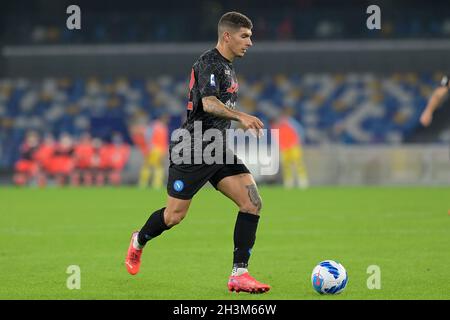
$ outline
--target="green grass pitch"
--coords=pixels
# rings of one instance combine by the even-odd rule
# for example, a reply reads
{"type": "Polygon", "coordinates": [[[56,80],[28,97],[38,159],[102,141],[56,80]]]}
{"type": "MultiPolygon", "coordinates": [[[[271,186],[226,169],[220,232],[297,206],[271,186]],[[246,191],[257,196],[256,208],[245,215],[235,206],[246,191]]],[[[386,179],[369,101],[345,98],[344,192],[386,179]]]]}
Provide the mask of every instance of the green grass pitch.
{"type": "Polygon", "coordinates": [[[165,192],[130,188],[48,189],[32,189],[0,188],[0,299],[243,299],[450,299],[450,280],[448,269],[450,262],[450,187],[418,187],[314,188],[304,191],[261,186],[263,206],[256,242],[250,262],[250,272],[259,280],[271,284],[273,290],[263,295],[228,293],[226,286],[231,267],[233,243],[232,236],[237,210],[232,202],[213,189],[202,189],[192,203],[189,214],[182,223],[149,243],[145,250],[140,274],[131,277],[125,270],[124,260],[131,232],[141,227],[152,211],[163,206],[166,198],[165,192]],[[345,266],[349,275],[348,286],[342,294],[334,296],[322,296],[313,291],[310,280],[311,272],[316,263],[326,259],[335,259],[345,266]],[[65,284],[69,276],[66,272],[69,265],[79,265],[81,272],[81,290],[69,290],[65,284]],[[369,290],[367,268],[372,265],[379,265],[381,273],[381,289],[369,290]]]}

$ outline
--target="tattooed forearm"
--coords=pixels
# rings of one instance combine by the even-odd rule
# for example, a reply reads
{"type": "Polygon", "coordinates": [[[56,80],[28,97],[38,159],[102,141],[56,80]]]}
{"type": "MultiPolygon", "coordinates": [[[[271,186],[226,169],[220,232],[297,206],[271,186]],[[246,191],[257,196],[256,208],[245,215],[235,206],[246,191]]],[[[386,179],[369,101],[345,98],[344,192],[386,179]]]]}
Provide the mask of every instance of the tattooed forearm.
{"type": "Polygon", "coordinates": [[[218,117],[232,120],[239,121],[239,112],[232,110],[228,109],[222,102],[215,97],[206,97],[202,99],[203,109],[206,112],[214,115],[218,117]]]}
{"type": "Polygon", "coordinates": [[[253,185],[247,185],[246,187],[248,191],[248,195],[252,204],[256,207],[258,212],[261,210],[262,204],[262,200],[258,192],[257,188],[255,184],[251,184],[253,185]]]}

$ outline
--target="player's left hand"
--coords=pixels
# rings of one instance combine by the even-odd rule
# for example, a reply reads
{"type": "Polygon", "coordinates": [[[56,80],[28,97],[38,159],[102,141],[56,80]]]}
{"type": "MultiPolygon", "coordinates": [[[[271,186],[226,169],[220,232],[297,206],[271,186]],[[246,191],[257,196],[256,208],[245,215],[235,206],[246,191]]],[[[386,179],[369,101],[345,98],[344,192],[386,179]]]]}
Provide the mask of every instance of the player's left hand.
{"type": "Polygon", "coordinates": [[[254,116],[246,114],[247,113],[241,113],[239,117],[239,121],[245,129],[249,129],[251,133],[255,136],[260,137],[264,134],[262,130],[264,126],[263,122],[258,118],[254,116]]]}
{"type": "Polygon", "coordinates": [[[426,111],[424,112],[423,112],[420,118],[420,122],[423,126],[427,127],[431,124],[433,116],[432,115],[432,114],[426,111]]]}

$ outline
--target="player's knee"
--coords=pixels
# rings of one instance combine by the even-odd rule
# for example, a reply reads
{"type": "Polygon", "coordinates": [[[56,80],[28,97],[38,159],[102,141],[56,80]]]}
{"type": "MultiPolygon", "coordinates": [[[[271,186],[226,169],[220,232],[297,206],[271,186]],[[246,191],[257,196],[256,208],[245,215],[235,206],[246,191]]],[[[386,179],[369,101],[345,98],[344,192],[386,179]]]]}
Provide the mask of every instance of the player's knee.
{"type": "Polygon", "coordinates": [[[178,224],[183,220],[187,213],[187,210],[183,209],[174,209],[168,211],[166,210],[164,218],[165,222],[167,226],[171,227],[178,224]]]}
{"type": "Polygon", "coordinates": [[[248,191],[248,196],[243,199],[242,204],[240,204],[240,211],[242,212],[246,212],[250,213],[257,214],[261,211],[262,205],[262,200],[260,196],[257,188],[255,184],[250,184],[252,185],[247,185],[246,187],[248,191]]]}
{"type": "Polygon", "coordinates": [[[262,200],[259,196],[254,199],[246,201],[239,206],[239,210],[242,212],[245,212],[253,214],[259,215],[260,212],[262,207],[262,200]]]}

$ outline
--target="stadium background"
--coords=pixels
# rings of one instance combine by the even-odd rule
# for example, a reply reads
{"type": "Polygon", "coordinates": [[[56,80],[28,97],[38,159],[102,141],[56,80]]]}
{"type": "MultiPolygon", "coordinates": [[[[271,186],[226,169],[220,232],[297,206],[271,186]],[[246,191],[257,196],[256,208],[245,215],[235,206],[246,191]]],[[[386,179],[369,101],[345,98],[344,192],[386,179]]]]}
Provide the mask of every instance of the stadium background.
{"type": "MultiPolygon", "coordinates": [[[[129,121],[144,114],[154,118],[164,114],[170,115],[169,130],[176,128],[184,117],[190,67],[197,56],[215,44],[217,20],[224,11],[238,9],[254,17],[254,46],[246,58],[235,63],[241,82],[240,107],[261,117],[267,125],[270,114],[289,106],[295,108],[295,116],[304,127],[305,158],[312,185],[331,184],[449,184],[448,147],[450,139],[448,119],[449,108],[440,108],[430,129],[424,130],[417,121],[432,91],[448,68],[450,21],[445,12],[449,5],[444,1],[435,1],[432,6],[419,1],[407,2],[382,2],[382,30],[368,30],[366,26],[368,1],[285,1],[280,5],[259,5],[256,1],[236,2],[166,2],[158,4],[137,1],[131,6],[118,2],[79,2],[82,15],[82,30],[68,30],[65,23],[68,16],[65,11],[70,2],[17,2],[6,3],[2,11],[0,111],[1,121],[0,169],[3,183],[11,182],[11,172],[20,155],[19,149],[27,130],[34,129],[42,134],[50,132],[57,137],[65,132],[77,137],[85,130],[106,140],[118,129],[130,143],[129,121]]],[[[140,161],[139,152],[133,152],[124,172],[124,183],[133,183],[136,179],[140,161]]]]}
{"type": "Polygon", "coordinates": [[[450,170],[449,152],[450,130],[448,101],[436,111],[433,124],[425,129],[419,123],[419,117],[432,91],[450,69],[450,3],[446,1],[361,1],[301,0],[265,2],[257,1],[76,1],[81,9],[81,30],[68,30],[66,9],[73,1],[34,1],[16,0],[2,3],[0,13],[0,227],[1,249],[0,298],[89,298],[230,299],[222,286],[228,270],[234,207],[212,190],[202,190],[191,209],[192,215],[177,231],[156,242],[143,267],[151,268],[136,281],[129,280],[122,265],[129,234],[165,196],[164,190],[128,188],[35,188],[12,188],[15,163],[20,159],[20,147],[29,130],[58,137],[67,132],[76,140],[84,131],[110,142],[113,132],[120,132],[131,147],[130,157],[124,168],[122,184],[135,186],[143,159],[130,134],[130,121],[170,115],[169,130],[176,129],[185,114],[189,76],[192,64],[201,53],[215,45],[217,20],[225,11],[234,10],[247,14],[254,21],[253,46],[242,60],[235,63],[240,82],[239,108],[260,117],[267,123],[270,116],[285,107],[294,107],[296,118],[304,127],[304,154],[312,188],[308,191],[288,190],[264,184],[280,184],[281,175],[258,178],[264,203],[264,215],[252,264],[255,272],[273,284],[274,289],[268,299],[321,299],[309,288],[309,274],[316,262],[328,258],[341,259],[351,275],[348,291],[339,299],[406,299],[428,298],[449,299],[448,286],[438,265],[448,265],[449,230],[448,225],[450,170]],[[79,263],[83,271],[83,289],[79,293],[65,289],[66,266],[79,263]],[[371,264],[381,265],[383,274],[383,290],[377,292],[366,289],[366,267],[371,264]],[[373,3],[381,7],[381,30],[366,29],[367,7],[373,3]],[[209,268],[197,268],[198,260],[207,261],[209,268]],[[208,284],[196,282],[198,276],[208,277],[208,284]],[[182,278],[178,267],[181,263],[186,269],[182,278]],[[167,245],[173,254],[167,257],[167,245]],[[4,246],[12,240],[15,246],[4,246]]]}

